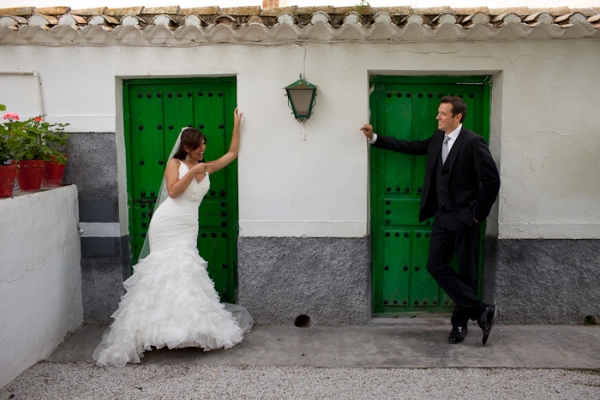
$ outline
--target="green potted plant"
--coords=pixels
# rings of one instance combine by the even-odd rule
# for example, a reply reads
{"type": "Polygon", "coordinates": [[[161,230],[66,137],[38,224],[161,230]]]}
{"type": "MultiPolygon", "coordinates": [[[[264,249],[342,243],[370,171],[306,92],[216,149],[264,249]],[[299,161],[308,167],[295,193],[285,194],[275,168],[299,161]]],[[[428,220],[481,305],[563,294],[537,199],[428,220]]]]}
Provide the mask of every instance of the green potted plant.
{"type": "MultiPolygon", "coordinates": [[[[10,121],[0,124],[0,198],[6,198],[12,196],[15,181],[18,169],[17,165],[10,164],[10,160],[12,160],[16,151],[18,150],[19,142],[11,128],[10,121]]],[[[13,114],[8,114],[4,116],[4,120],[8,120],[15,115],[13,114]]],[[[6,107],[2,104],[0,104],[0,111],[5,111],[6,107]]]]}
{"type": "MultiPolygon", "coordinates": [[[[39,190],[45,173],[47,162],[63,165],[61,173],[64,172],[64,166],[67,157],[59,151],[61,145],[65,145],[68,134],[63,131],[68,124],[55,123],[51,124],[44,121],[42,115],[20,122],[17,114],[7,114],[9,122],[4,123],[19,143],[18,150],[14,153],[13,162],[18,163],[19,167],[17,175],[17,181],[21,190],[28,191],[34,191],[39,190]]],[[[62,173],[57,185],[55,177],[52,182],[55,186],[59,186],[62,179],[62,173]]]]}
{"type": "Polygon", "coordinates": [[[68,123],[64,123],[50,124],[42,120],[40,116],[38,121],[34,121],[38,124],[38,128],[42,133],[42,137],[49,149],[50,149],[42,182],[42,187],[56,187],[61,186],[66,164],[67,156],[63,152],[67,144],[67,140],[70,135],[64,130],[68,123]]]}

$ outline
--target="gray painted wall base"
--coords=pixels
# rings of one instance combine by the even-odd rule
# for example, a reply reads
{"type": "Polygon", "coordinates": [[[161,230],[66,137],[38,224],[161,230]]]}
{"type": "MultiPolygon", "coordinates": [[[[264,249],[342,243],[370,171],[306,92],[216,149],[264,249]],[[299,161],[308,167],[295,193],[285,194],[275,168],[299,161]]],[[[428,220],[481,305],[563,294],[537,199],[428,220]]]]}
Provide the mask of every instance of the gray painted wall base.
{"type": "Polygon", "coordinates": [[[129,236],[120,237],[120,251],[121,255],[118,257],[109,257],[95,258],[85,257],[81,259],[82,275],[82,290],[84,321],[89,323],[108,322],[112,322],[111,315],[116,311],[121,298],[126,293],[122,283],[131,276],[131,270],[128,247],[129,245],[129,236]]]}
{"type": "Polygon", "coordinates": [[[509,324],[581,324],[587,316],[600,317],[600,240],[531,240],[488,240],[487,244],[485,297],[487,301],[495,302],[498,307],[498,322],[509,324]]]}
{"type": "Polygon", "coordinates": [[[371,318],[371,284],[369,238],[262,238],[240,238],[238,242],[238,272],[239,282],[238,303],[245,306],[258,324],[270,324],[293,325],[299,315],[309,315],[312,325],[366,324],[371,318]]]}
{"type": "Polygon", "coordinates": [[[121,268],[115,266],[121,259],[109,258],[82,258],[81,262],[82,272],[82,289],[84,320],[86,322],[106,322],[110,321],[110,316],[116,309],[121,297],[125,292],[122,284],[123,280],[123,274],[121,268]]]}
{"type": "MultiPolygon", "coordinates": [[[[80,204],[80,222],[103,223],[118,222],[117,198],[118,200],[116,133],[75,133],[69,138],[66,152],[68,156],[63,183],[77,185],[80,204]]],[[[122,283],[130,274],[129,247],[129,236],[120,237],[117,231],[114,237],[82,237],[82,290],[84,321],[89,322],[108,322],[117,307],[124,290],[122,283]]]]}
{"type": "Polygon", "coordinates": [[[68,139],[67,152],[68,156],[63,183],[76,184],[77,186],[80,200],[113,200],[118,198],[117,171],[117,158],[116,137],[115,133],[76,133],[68,139]]]}

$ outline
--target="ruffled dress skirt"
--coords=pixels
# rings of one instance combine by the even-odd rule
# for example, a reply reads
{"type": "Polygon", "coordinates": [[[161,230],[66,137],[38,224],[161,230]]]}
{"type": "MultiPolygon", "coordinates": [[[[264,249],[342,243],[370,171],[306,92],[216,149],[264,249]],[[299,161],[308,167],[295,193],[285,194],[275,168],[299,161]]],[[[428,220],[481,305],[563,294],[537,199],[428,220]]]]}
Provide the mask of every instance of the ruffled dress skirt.
{"type": "Polygon", "coordinates": [[[139,363],[144,351],[166,347],[171,348],[200,347],[206,351],[221,348],[227,349],[239,343],[252,326],[252,319],[243,307],[222,304],[206,269],[208,264],[200,257],[196,245],[198,227],[197,220],[199,200],[190,201],[189,193],[187,197],[168,199],[157,209],[150,226],[150,254],[134,267],[134,273],[124,284],[127,292],[122,298],[117,311],[112,316],[114,322],[103,335],[102,342],[92,354],[98,365],[123,367],[128,363],[139,363]]]}

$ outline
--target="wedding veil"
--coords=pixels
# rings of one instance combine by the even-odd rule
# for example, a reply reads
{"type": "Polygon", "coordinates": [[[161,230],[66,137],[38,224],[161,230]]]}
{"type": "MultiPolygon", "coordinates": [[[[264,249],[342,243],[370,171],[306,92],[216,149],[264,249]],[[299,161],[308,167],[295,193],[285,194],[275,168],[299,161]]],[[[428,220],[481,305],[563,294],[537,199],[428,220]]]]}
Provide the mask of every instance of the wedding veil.
{"type": "MultiPolygon", "coordinates": [[[[154,206],[153,212],[155,212],[162,203],[167,199],[168,195],[168,190],[166,186],[166,180],[164,174],[163,175],[161,185],[158,193],[156,202],[154,206]]],[[[172,159],[179,149],[180,144],[181,140],[181,136],[183,132],[188,127],[183,127],[180,132],[172,149],[168,158],[167,159],[167,163],[172,159]]],[[[148,233],[145,238],[144,243],[140,252],[138,259],[139,260],[146,257],[150,253],[149,238],[148,233]]]]}

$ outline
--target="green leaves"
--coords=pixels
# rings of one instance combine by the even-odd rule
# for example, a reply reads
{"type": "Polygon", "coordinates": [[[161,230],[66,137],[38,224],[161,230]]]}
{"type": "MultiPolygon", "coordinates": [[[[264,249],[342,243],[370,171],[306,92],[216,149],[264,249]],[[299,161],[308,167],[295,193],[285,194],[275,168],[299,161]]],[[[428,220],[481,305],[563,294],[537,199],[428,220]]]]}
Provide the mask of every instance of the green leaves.
{"type": "Polygon", "coordinates": [[[361,0],[360,3],[354,5],[354,7],[359,14],[362,14],[365,9],[370,8],[370,3],[366,0],[361,0]]]}
{"type": "Polygon", "coordinates": [[[15,122],[7,122],[0,125],[0,165],[4,164],[11,159],[13,159],[14,155],[19,151],[20,145],[20,139],[17,132],[13,130],[20,128],[18,127],[23,123],[15,122]]]}
{"type": "MultiPolygon", "coordinates": [[[[66,163],[66,158],[61,151],[66,144],[70,135],[63,130],[69,123],[50,123],[43,121],[43,116],[39,116],[23,121],[16,119],[8,119],[0,125],[0,162],[4,163],[9,160],[53,160],[61,164],[66,163]]],[[[1,105],[0,110],[5,110],[5,106],[1,105]]]]}

